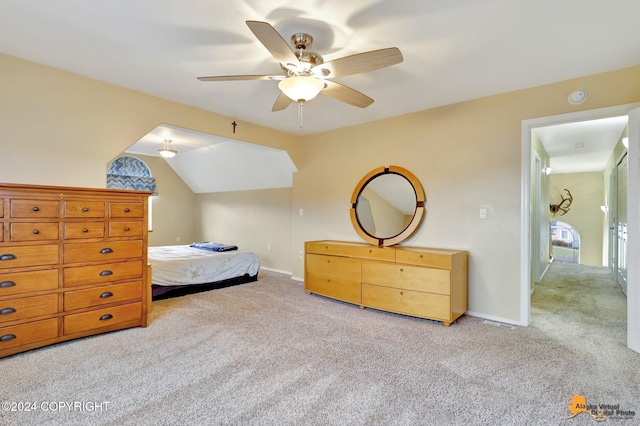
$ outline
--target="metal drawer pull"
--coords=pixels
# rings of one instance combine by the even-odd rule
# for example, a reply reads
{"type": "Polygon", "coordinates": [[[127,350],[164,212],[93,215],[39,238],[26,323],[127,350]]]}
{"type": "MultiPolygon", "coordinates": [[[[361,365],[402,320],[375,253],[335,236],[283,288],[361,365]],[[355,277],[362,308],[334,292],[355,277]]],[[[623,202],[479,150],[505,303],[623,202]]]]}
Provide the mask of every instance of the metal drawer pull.
{"type": "Polygon", "coordinates": [[[12,254],[4,254],[0,256],[0,261],[10,260],[14,260],[18,257],[12,254]]]}
{"type": "Polygon", "coordinates": [[[6,315],[11,314],[16,312],[16,310],[15,308],[7,307],[9,308],[4,308],[0,310],[0,315],[6,315]]]}
{"type": "Polygon", "coordinates": [[[103,321],[108,320],[113,318],[113,315],[109,314],[105,314],[100,317],[100,321],[103,321]]]}
{"type": "Polygon", "coordinates": [[[113,293],[109,292],[105,292],[103,293],[98,297],[102,298],[106,298],[114,296],[113,295],[113,293]]]}
{"type": "Polygon", "coordinates": [[[0,342],[3,342],[12,340],[16,338],[16,335],[12,334],[7,334],[0,336],[0,342]]]}
{"type": "Polygon", "coordinates": [[[125,227],[124,230],[126,232],[130,231],[130,228],[129,227],[125,227]]]}
{"type": "Polygon", "coordinates": [[[7,288],[11,287],[16,286],[16,283],[13,281],[2,281],[4,282],[0,282],[0,288],[7,288]]]}
{"type": "Polygon", "coordinates": [[[82,232],[85,233],[89,232],[90,231],[86,228],[83,228],[82,232]]]}
{"type": "Polygon", "coordinates": [[[113,249],[109,248],[104,248],[100,250],[100,253],[103,254],[113,253],[113,249]]]}
{"type": "Polygon", "coordinates": [[[89,208],[88,207],[84,207],[82,210],[84,211],[82,212],[88,212],[89,210],[89,208]]]}
{"type": "Polygon", "coordinates": [[[130,209],[129,208],[125,208],[125,213],[131,212],[130,211],[130,209]]]}
{"type": "Polygon", "coordinates": [[[33,206],[33,211],[37,212],[38,211],[40,210],[39,207],[35,206],[34,208],[33,206]]]}
{"type": "Polygon", "coordinates": [[[110,270],[105,270],[101,271],[99,275],[102,276],[109,276],[113,274],[114,273],[110,270]]]}
{"type": "Polygon", "coordinates": [[[34,229],[33,232],[33,234],[37,234],[35,235],[39,234],[39,230],[38,229],[34,229]]]}

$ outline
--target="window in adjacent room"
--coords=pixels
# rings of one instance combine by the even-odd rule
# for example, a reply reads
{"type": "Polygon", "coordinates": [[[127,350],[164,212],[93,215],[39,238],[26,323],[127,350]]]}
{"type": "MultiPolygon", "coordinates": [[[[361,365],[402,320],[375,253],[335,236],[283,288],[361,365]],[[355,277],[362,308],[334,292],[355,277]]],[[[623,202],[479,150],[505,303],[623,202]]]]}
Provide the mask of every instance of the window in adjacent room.
{"type": "Polygon", "coordinates": [[[107,172],[107,188],[114,189],[136,190],[143,191],[152,191],[153,195],[148,200],[148,230],[152,232],[152,197],[158,195],[156,188],[156,181],[152,176],[149,167],[141,160],[137,158],[129,156],[123,156],[114,160],[110,165],[107,172]]]}

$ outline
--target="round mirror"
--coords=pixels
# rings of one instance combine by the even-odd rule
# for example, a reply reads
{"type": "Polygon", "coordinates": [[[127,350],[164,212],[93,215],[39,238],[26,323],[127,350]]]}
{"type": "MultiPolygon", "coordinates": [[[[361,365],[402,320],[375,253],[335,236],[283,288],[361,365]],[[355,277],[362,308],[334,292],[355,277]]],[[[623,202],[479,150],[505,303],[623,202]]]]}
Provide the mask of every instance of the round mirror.
{"type": "Polygon", "coordinates": [[[416,177],[407,170],[397,166],[390,166],[375,169],[365,176],[356,187],[352,196],[350,213],[353,226],[360,236],[369,243],[381,246],[388,246],[399,243],[410,236],[419,225],[424,213],[425,196],[422,187],[416,177]]]}

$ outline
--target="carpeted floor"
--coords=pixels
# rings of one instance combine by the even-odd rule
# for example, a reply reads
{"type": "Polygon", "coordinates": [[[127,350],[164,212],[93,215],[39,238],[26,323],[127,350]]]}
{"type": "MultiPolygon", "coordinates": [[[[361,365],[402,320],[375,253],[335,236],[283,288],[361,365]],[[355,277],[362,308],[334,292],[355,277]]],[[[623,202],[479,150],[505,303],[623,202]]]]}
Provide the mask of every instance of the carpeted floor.
{"type": "MultiPolygon", "coordinates": [[[[261,271],[258,282],[154,303],[149,327],[130,329],[43,348],[0,360],[0,401],[29,402],[35,411],[23,412],[0,411],[0,424],[25,425],[182,425],[186,424],[239,425],[579,425],[596,423],[585,412],[567,421],[569,402],[573,395],[584,395],[589,403],[618,404],[620,409],[640,411],[640,355],[625,347],[625,299],[604,268],[554,264],[533,295],[532,326],[513,329],[486,324],[483,320],[465,316],[448,328],[436,322],[369,310],[305,293],[301,284],[281,274],[261,271]]],[[[639,423],[637,417],[622,424],[639,423]]]]}

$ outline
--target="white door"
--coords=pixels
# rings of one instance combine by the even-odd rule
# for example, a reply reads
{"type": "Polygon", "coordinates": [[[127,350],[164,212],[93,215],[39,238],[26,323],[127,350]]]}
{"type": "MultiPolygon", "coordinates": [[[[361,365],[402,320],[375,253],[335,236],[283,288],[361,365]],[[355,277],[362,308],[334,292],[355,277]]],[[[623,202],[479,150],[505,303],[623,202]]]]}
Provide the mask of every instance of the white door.
{"type": "Polygon", "coordinates": [[[609,208],[608,213],[608,262],[607,264],[611,270],[614,280],[617,280],[617,266],[616,262],[617,256],[617,175],[616,168],[613,168],[609,180],[609,197],[608,204],[609,208]]]}
{"type": "Polygon", "coordinates": [[[628,134],[629,138],[628,159],[627,202],[627,215],[628,219],[627,234],[627,315],[628,348],[640,353],[640,108],[636,108],[629,113],[629,129],[628,134]]]}
{"type": "Polygon", "coordinates": [[[625,295],[627,294],[627,238],[628,234],[627,211],[627,190],[628,168],[628,154],[624,156],[617,165],[616,169],[617,183],[617,219],[616,223],[617,237],[616,281],[620,284],[625,295]]]}

